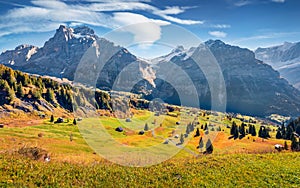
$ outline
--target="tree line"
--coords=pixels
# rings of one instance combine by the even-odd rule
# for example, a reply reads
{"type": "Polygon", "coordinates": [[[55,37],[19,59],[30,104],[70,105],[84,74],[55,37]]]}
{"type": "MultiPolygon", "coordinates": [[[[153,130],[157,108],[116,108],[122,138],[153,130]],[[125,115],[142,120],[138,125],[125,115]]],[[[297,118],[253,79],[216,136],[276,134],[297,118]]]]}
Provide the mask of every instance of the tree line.
{"type": "Polygon", "coordinates": [[[3,65],[0,65],[0,105],[9,104],[7,105],[12,105],[17,98],[26,101],[30,101],[45,100],[50,103],[55,107],[61,107],[71,112],[79,106],[84,106],[88,103],[94,105],[98,109],[106,109],[111,110],[110,94],[98,90],[94,91],[84,88],[72,88],[72,86],[68,84],[58,82],[52,79],[39,76],[35,76],[29,75],[20,71],[14,70],[3,65]]]}

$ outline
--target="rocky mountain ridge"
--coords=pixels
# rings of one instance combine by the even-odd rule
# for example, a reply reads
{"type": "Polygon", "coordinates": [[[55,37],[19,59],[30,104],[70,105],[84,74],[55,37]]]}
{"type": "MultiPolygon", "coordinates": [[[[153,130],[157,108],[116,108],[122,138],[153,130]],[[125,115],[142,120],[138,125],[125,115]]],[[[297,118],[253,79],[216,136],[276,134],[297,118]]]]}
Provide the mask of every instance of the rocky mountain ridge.
{"type": "MultiPolygon", "coordinates": [[[[174,85],[180,86],[186,96],[192,95],[193,85],[198,93],[201,108],[211,109],[211,86],[209,86],[207,78],[194,60],[198,57],[205,51],[217,61],[224,77],[224,81],[227,92],[222,94],[221,98],[227,95],[227,111],[236,112],[257,116],[266,116],[274,113],[278,114],[295,116],[300,113],[300,92],[288,84],[288,82],[280,77],[278,72],[273,70],[271,66],[266,64],[259,60],[255,59],[255,55],[252,51],[229,45],[219,40],[211,40],[197,47],[193,47],[189,49],[179,46],[173,50],[170,54],[147,61],[140,59],[131,53],[126,49],[96,35],[93,30],[87,27],[71,28],[64,26],[60,26],[53,37],[47,41],[43,47],[39,48],[31,46],[27,46],[19,47],[14,50],[5,52],[0,55],[0,63],[4,64],[16,69],[30,73],[58,77],[62,77],[72,80],[88,81],[99,74],[95,84],[99,89],[109,90],[113,89],[141,94],[147,99],[151,100],[155,98],[159,98],[166,102],[173,104],[180,104],[179,94],[174,85]],[[191,84],[184,83],[184,79],[180,76],[175,77],[180,71],[187,74],[191,80],[191,84]],[[171,75],[175,82],[164,80],[171,75]],[[168,67],[176,65],[177,69],[172,70],[168,67]],[[91,70],[96,70],[93,74],[91,70]]],[[[187,101],[190,106],[195,105],[194,101],[187,101]]]]}

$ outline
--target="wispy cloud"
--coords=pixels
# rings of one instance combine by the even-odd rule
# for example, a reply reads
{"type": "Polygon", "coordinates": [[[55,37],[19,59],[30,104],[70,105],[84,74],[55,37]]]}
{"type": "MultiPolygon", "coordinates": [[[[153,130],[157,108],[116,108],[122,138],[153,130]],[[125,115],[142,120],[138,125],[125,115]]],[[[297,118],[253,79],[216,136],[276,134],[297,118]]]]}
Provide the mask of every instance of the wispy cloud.
{"type": "Polygon", "coordinates": [[[221,38],[225,38],[227,35],[227,33],[220,31],[210,31],[209,34],[214,37],[221,38]]]}
{"type": "Polygon", "coordinates": [[[212,28],[223,29],[231,28],[231,25],[225,24],[214,24],[216,25],[211,25],[212,28]]]}
{"type": "Polygon", "coordinates": [[[239,1],[234,3],[234,6],[240,7],[248,5],[252,3],[251,1],[245,0],[241,0],[239,1]]]}
{"type": "Polygon", "coordinates": [[[300,32],[280,32],[276,33],[270,33],[259,35],[258,35],[247,37],[240,38],[232,42],[234,42],[235,43],[251,41],[256,40],[260,40],[269,39],[285,37],[290,36],[299,35],[300,33],[300,32]]]}
{"type": "MultiPolygon", "coordinates": [[[[174,23],[189,25],[196,24],[202,24],[204,21],[180,19],[180,18],[174,16],[185,12],[192,7],[178,7],[180,6],[167,7],[164,9],[160,9],[150,4],[148,4],[149,0],[85,0],[81,1],[59,0],[32,0],[30,5],[20,6],[10,10],[4,15],[0,16],[0,28],[2,36],[8,34],[26,32],[42,32],[55,30],[59,24],[70,23],[73,25],[87,24],[95,26],[100,26],[113,29],[130,24],[140,23],[141,21],[149,23],[149,27],[145,27],[143,30],[134,28],[149,37],[149,41],[154,41],[159,39],[160,35],[160,27],[167,24],[174,23]],[[152,19],[141,14],[131,13],[136,11],[148,13],[160,18],[161,19],[152,19]],[[152,35],[146,35],[145,28],[148,28],[148,33],[152,33],[152,35]]],[[[135,36],[136,40],[143,38],[136,32],[132,29],[128,32],[132,32],[135,36]]]]}
{"type": "Polygon", "coordinates": [[[129,32],[133,34],[134,36],[134,43],[138,43],[141,47],[145,46],[144,44],[150,45],[161,38],[161,26],[170,24],[169,22],[160,20],[156,20],[150,19],[142,15],[126,12],[117,12],[119,13],[114,13],[114,18],[113,16],[114,21],[122,25],[126,25],[128,26],[122,28],[123,31],[129,32]]]}
{"type": "Polygon", "coordinates": [[[279,3],[284,3],[286,1],[284,0],[271,0],[272,2],[279,3]]]}

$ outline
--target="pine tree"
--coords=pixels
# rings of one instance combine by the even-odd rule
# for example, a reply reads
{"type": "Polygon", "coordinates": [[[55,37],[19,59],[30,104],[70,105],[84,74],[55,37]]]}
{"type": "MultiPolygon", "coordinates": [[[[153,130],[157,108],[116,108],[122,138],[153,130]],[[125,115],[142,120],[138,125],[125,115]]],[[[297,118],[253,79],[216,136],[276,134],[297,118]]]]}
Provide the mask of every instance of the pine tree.
{"type": "Polygon", "coordinates": [[[53,103],[54,103],[54,93],[52,89],[48,88],[46,92],[45,98],[48,102],[53,103]]]}
{"type": "Polygon", "coordinates": [[[190,131],[189,123],[186,127],[186,133],[187,135],[191,132],[190,131]]]}
{"type": "Polygon", "coordinates": [[[50,120],[50,122],[54,122],[54,117],[55,116],[51,115],[50,120]]]}
{"type": "Polygon", "coordinates": [[[239,129],[236,125],[234,132],[234,137],[236,140],[239,136],[239,129]]]}
{"type": "Polygon", "coordinates": [[[235,133],[237,126],[234,120],[232,123],[232,125],[230,131],[231,136],[232,135],[235,135],[235,133]]]}
{"type": "Polygon", "coordinates": [[[288,145],[286,140],[284,143],[284,149],[287,150],[288,150],[288,145]]]}
{"type": "Polygon", "coordinates": [[[287,127],[286,135],[286,139],[291,140],[292,139],[294,130],[292,125],[290,123],[287,127]]]}
{"type": "Polygon", "coordinates": [[[210,139],[209,138],[206,144],[206,153],[209,154],[213,153],[213,147],[212,143],[210,139]]]}
{"type": "Polygon", "coordinates": [[[16,81],[13,70],[11,69],[6,69],[3,74],[3,79],[7,81],[10,87],[14,86],[13,85],[16,81]]]}
{"type": "Polygon", "coordinates": [[[285,128],[284,123],[282,123],[281,130],[281,134],[283,139],[287,139],[286,132],[286,126],[285,128]]]}
{"type": "Polygon", "coordinates": [[[24,93],[23,88],[21,83],[17,85],[16,96],[19,98],[23,98],[24,97],[24,93]]]}
{"type": "Polygon", "coordinates": [[[252,133],[252,136],[256,136],[257,134],[255,126],[253,124],[252,129],[253,132],[252,133]]]}
{"type": "Polygon", "coordinates": [[[277,128],[276,139],[282,139],[282,136],[281,131],[282,130],[278,129],[277,128]]]}
{"type": "Polygon", "coordinates": [[[291,142],[291,150],[294,151],[298,151],[299,149],[299,145],[294,135],[291,137],[292,144],[291,142]]]}
{"type": "Polygon", "coordinates": [[[239,129],[240,136],[241,138],[245,137],[246,133],[245,135],[245,126],[247,126],[243,123],[242,123],[239,129]]]}
{"type": "Polygon", "coordinates": [[[197,133],[193,136],[196,137],[200,136],[200,132],[199,128],[197,128],[196,132],[197,133]]]}
{"type": "Polygon", "coordinates": [[[199,148],[202,153],[202,150],[204,146],[203,138],[201,137],[200,136],[199,144],[199,148]]]}
{"type": "Polygon", "coordinates": [[[75,118],[74,117],[73,124],[73,125],[77,125],[77,122],[75,118]]]}
{"type": "Polygon", "coordinates": [[[12,104],[12,103],[15,98],[15,94],[14,90],[8,87],[7,90],[7,95],[6,99],[8,104],[12,104]]]}
{"type": "Polygon", "coordinates": [[[260,126],[259,132],[258,135],[260,138],[265,138],[265,130],[264,132],[265,127],[264,126],[260,126]]]}
{"type": "Polygon", "coordinates": [[[146,124],[145,122],[144,131],[148,131],[149,129],[147,122],[146,124]]]}
{"type": "Polygon", "coordinates": [[[180,139],[180,143],[183,144],[184,142],[184,136],[185,135],[181,134],[180,139]]]}

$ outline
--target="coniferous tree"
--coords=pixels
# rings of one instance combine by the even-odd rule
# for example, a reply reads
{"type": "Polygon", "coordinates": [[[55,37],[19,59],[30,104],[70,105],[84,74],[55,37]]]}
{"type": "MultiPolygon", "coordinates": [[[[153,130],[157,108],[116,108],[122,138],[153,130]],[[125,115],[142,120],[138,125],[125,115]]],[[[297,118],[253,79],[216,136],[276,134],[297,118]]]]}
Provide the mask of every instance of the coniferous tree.
{"type": "Polygon", "coordinates": [[[3,74],[2,77],[3,75],[3,79],[7,81],[10,87],[14,86],[13,85],[16,81],[13,70],[11,69],[6,69],[3,74]]]}
{"type": "Polygon", "coordinates": [[[284,143],[284,149],[287,150],[288,150],[288,145],[286,140],[284,143]]]}
{"type": "Polygon", "coordinates": [[[48,102],[53,103],[54,103],[54,93],[52,89],[48,88],[46,92],[45,98],[48,102]]]}
{"type": "Polygon", "coordinates": [[[248,134],[252,135],[252,124],[249,124],[248,133],[248,134]]]}
{"type": "Polygon", "coordinates": [[[182,133],[180,136],[180,143],[183,144],[184,142],[184,135],[182,133]]]}
{"type": "Polygon", "coordinates": [[[256,136],[257,134],[256,129],[254,125],[252,125],[252,133],[251,134],[252,136],[256,136]]]}
{"type": "Polygon", "coordinates": [[[191,132],[189,124],[186,126],[186,133],[187,135],[191,132]]]}
{"type": "Polygon", "coordinates": [[[291,144],[291,150],[294,151],[298,151],[299,149],[299,145],[297,141],[295,136],[293,135],[291,138],[292,143],[291,144]]]}
{"type": "Polygon", "coordinates": [[[276,139],[282,139],[282,136],[281,131],[278,127],[276,135],[276,139]]]}
{"type": "Polygon", "coordinates": [[[245,137],[246,133],[245,132],[245,126],[247,126],[243,123],[242,123],[239,129],[240,137],[241,138],[245,137]]]}
{"type": "Polygon", "coordinates": [[[12,104],[12,103],[15,98],[15,94],[14,90],[8,87],[7,90],[7,95],[6,99],[8,104],[12,104]]]}
{"type": "Polygon", "coordinates": [[[236,131],[237,126],[234,120],[232,123],[232,124],[230,132],[231,135],[234,135],[235,133],[235,129],[236,131]]]}
{"type": "Polygon", "coordinates": [[[200,131],[198,127],[194,136],[195,137],[201,136],[200,135],[200,131]]]}
{"type": "Polygon", "coordinates": [[[294,130],[292,125],[290,123],[287,127],[286,135],[286,139],[291,140],[292,140],[294,130]]]}
{"type": "Polygon", "coordinates": [[[234,137],[236,140],[239,136],[239,129],[237,125],[234,130],[234,137]]]}
{"type": "Polygon", "coordinates": [[[262,138],[265,138],[264,131],[264,126],[260,126],[259,133],[258,131],[258,136],[262,138]]]}
{"type": "Polygon", "coordinates": [[[204,146],[203,138],[201,137],[200,136],[199,145],[200,152],[202,152],[202,150],[204,146]]]}
{"type": "Polygon", "coordinates": [[[206,153],[209,154],[213,153],[213,147],[212,143],[210,139],[209,138],[206,144],[206,153]]]}
{"type": "Polygon", "coordinates": [[[287,139],[286,131],[286,127],[284,126],[284,122],[281,127],[281,134],[283,139],[287,139]]]}
{"type": "Polygon", "coordinates": [[[73,124],[73,125],[77,125],[77,122],[75,118],[74,117],[73,124]]]}
{"type": "Polygon", "coordinates": [[[144,130],[144,131],[148,131],[149,129],[149,127],[147,123],[145,123],[144,130]]]}
{"type": "Polygon", "coordinates": [[[51,115],[50,120],[50,122],[54,122],[54,117],[55,116],[51,115]]]}
{"type": "Polygon", "coordinates": [[[23,98],[24,97],[24,93],[23,88],[21,83],[17,85],[16,96],[19,98],[23,98]]]}

